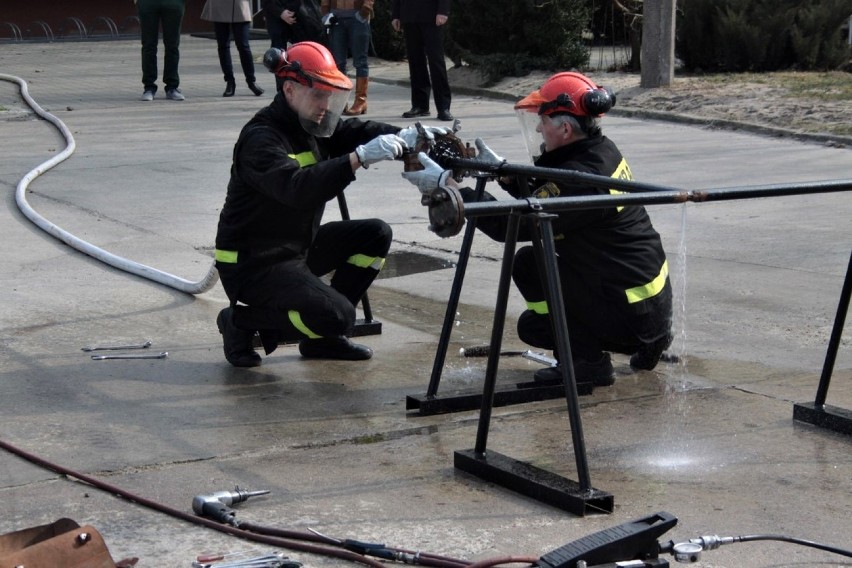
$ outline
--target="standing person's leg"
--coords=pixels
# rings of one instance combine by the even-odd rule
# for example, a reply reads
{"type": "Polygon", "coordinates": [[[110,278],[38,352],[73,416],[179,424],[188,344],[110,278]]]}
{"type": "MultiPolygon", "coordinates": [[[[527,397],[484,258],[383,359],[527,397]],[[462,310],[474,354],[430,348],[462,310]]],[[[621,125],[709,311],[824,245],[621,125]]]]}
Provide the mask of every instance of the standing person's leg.
{"type": "Polygon", "coordinates": [[[450,112],[451,101],[451,93],[446,66],[443,43],[443,26],[431,25],[425,25],[423,31],[423,41],[430,74],[433,95],[439,120],[454,120],[450,112]]]}
{"type": "Polygon", "coordinates": [[[352,52],[353,62],[356,72],[355,98],[353,106],[343,113],[352,116],[367,113],[367,99],[369,80],[369,52],[371,37],[371,30],[370,23],[359,16],[352,19],[349,37],[349,48],[352,52]]]}
{"type": "Polygon", "coordinates": [[[349,22],[353,19],[349,18],[338,18],[335,25],[331,27],[331,31],[329,39],[330,50],[335,61],[335,63],[340,72],[345,74],[347,69],[347,59],[349,43],[349,22]]]}
{"type": "Polygon", "coordinates": [[[260,96],[265,91],[256,84],[255,68],[249,40],[250,26],[250,22],[236,22],[231,25],[235,44],[239,54],[241,66],[248,86],[255,96],[260,96]]]}
{"type": "Polygon", "coordinates": [[[138,15],[140,22],[142,79],[144,91],[142,100],[152,100],[157,88],[158,69],[157,64],[157,55],[159,36],[160,15],[159,8],[159,0],[139,0],[137,5],[138,15]]]}
{"type": "MultiPolygon", "coordinates": [[[[264,3],[264,16],[266,23],[268,33],[270,37],[270,48],[286,49],[288,30],[286,25],[273,11],[268,9],[266,3],[264,3]]],[[[276,92],[280,91],[283,83],[281,78],[275,76],[276,92]]]]}
{"type": "Polygon", "coordinates": [[[231,32],[231,24],[226,22],[214,22],[214,30],[217,43],[218,56],[226,87],[222,97],[230,97],[234,95],[235,91],[235,79],[233,71],[233,65],[230,48],[231,42],[230,38],[231,32]]]}
{"type": "Polygon", "coordinates": [[[163,80],[167,94],[172,100],[184,100],[179,90],[180,81],[179,74],[179,63],[180,55],[179,51],[181,28],[185,7],[184,0],[162,0],[162,27],[164,50],[164,67],[163,80]]]}
{"type": "Polygon", "coordinates": [[[430,115],[429,106],[431,87],[426,55],[424,50],[422,24],[404,24],[403,28],[411,85],[411,96],[412,110],[402,114],[404,118],[411,118],[430,115]]]}

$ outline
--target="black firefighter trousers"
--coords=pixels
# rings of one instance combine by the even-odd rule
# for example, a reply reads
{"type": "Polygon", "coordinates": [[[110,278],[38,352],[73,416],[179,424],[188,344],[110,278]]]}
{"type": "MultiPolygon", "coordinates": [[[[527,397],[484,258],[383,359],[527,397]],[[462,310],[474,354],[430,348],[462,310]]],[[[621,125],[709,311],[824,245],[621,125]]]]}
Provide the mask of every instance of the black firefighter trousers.
{"type": "MultiPolygon", "coordinates": [[[[590,362],[599,361],[604,351],[628,354],[633,354],[644,344],[650,344],[670,333],[672,314],[672,289],[668,279],[662,291],[657,295],[630,306],[623,302],[605,295],[599,282],[591,282],[589,276],[581,273],[558,257],[557,264],[566,316],[571,356],[574,360],[580,359],[590,362]]],[[[521,247],[515,256],[512,277],[519,291],[528,304],[539,304],[545,302],[545,293],[532,247],[521,247]]],[[[519,338],[527,344],[544,349],[556,349],[550,316],[527,309],[518,317],[517,328],[519,338]]]]}
{"type": "Polygon", "coordinates": [[[217,262],[221,281],[234,309],[234,323],[240,330],[259,331],[266,354],[271,353],[279,342],[311,338],[347,335],[354,326],[356,315],[355,307],[378,274],[389,250],[392,239],[392,228],[380,219],[335,221],[322,225],[306,254],[271,263],[247,261],[234,264],[217,262]],[[329,285],[321,277],[334,271],[329,285]]]}

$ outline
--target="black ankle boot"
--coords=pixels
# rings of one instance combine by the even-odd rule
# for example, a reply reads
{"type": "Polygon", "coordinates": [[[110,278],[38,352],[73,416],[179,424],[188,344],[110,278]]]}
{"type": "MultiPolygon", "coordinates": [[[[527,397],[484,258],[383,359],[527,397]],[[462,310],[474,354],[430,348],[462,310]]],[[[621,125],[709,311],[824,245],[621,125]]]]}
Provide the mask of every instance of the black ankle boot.
{"type": "Polygon", "coordinates": [[[221,310],[217,318],[217,326],[223,337],[223,349],[226,360],[235,367],[254,367],[261,365],[261,357],[253,350],[253,332],[240,329],[236,327],[233,321],[233,309],[229,307],[221,310]]]}
{"type": "Polygon", "coordinates": [[[226,83],[226,88],[222,96],[225,97],[230,97],[234,96],[235,92],[235,82],[231,81],[226,83]]]}
{"type": "Polygon", "coordinates": [[[261,96],[264,92],[264,90],[258,86],[257,86],[255,82],[247,82],[248,87],[252,92],[255,96],[261,96]]]}

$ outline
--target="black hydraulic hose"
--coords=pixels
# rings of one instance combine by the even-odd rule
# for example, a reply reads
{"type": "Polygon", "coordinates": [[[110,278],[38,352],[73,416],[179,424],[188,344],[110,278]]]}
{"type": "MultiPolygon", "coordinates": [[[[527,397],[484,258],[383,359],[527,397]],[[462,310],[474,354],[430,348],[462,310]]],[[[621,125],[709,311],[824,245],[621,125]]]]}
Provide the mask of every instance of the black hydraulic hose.
{"type": "Polygon", "coordinates": [[[355,548],[363,550],[362,554],[376,556],[390,560],[397,560],[405,563],[442,568],[461,568],[470,566],[472,563],[468,561],[425,552],[415,551],[382,545],[374,545],[348,540],[342,540],[313,532],[297,531],[264,526],[242,521],[240,527],[256,533],[280,537],[295,538],[325,543],[331,545],[342,547],[348,550],[355,548]]]}
{"type": "Polygon", "coordinates": [[[776,535],[768,534],[766,535],[749,535],[733,537],[734,542],[772,541],[778,541],[790,543],[813,548],[852,558],[852,550],[845,550],[840,548],[811,541],[783,535],[776,535]]]}

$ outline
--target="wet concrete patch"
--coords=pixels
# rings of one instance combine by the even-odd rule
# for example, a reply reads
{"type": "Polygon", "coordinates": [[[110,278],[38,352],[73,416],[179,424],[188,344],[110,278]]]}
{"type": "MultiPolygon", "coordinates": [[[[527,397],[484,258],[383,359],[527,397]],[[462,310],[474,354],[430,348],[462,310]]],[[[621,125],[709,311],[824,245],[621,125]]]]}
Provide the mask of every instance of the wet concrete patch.
{"type": "Polygon", "coordinates": [[[385,264],[378,276],[379,279],[391,278],[426,272],[451,268],[455,267],[455,263],[431,256],[411,251],[397,251],[389,254],[385,264]]]}

